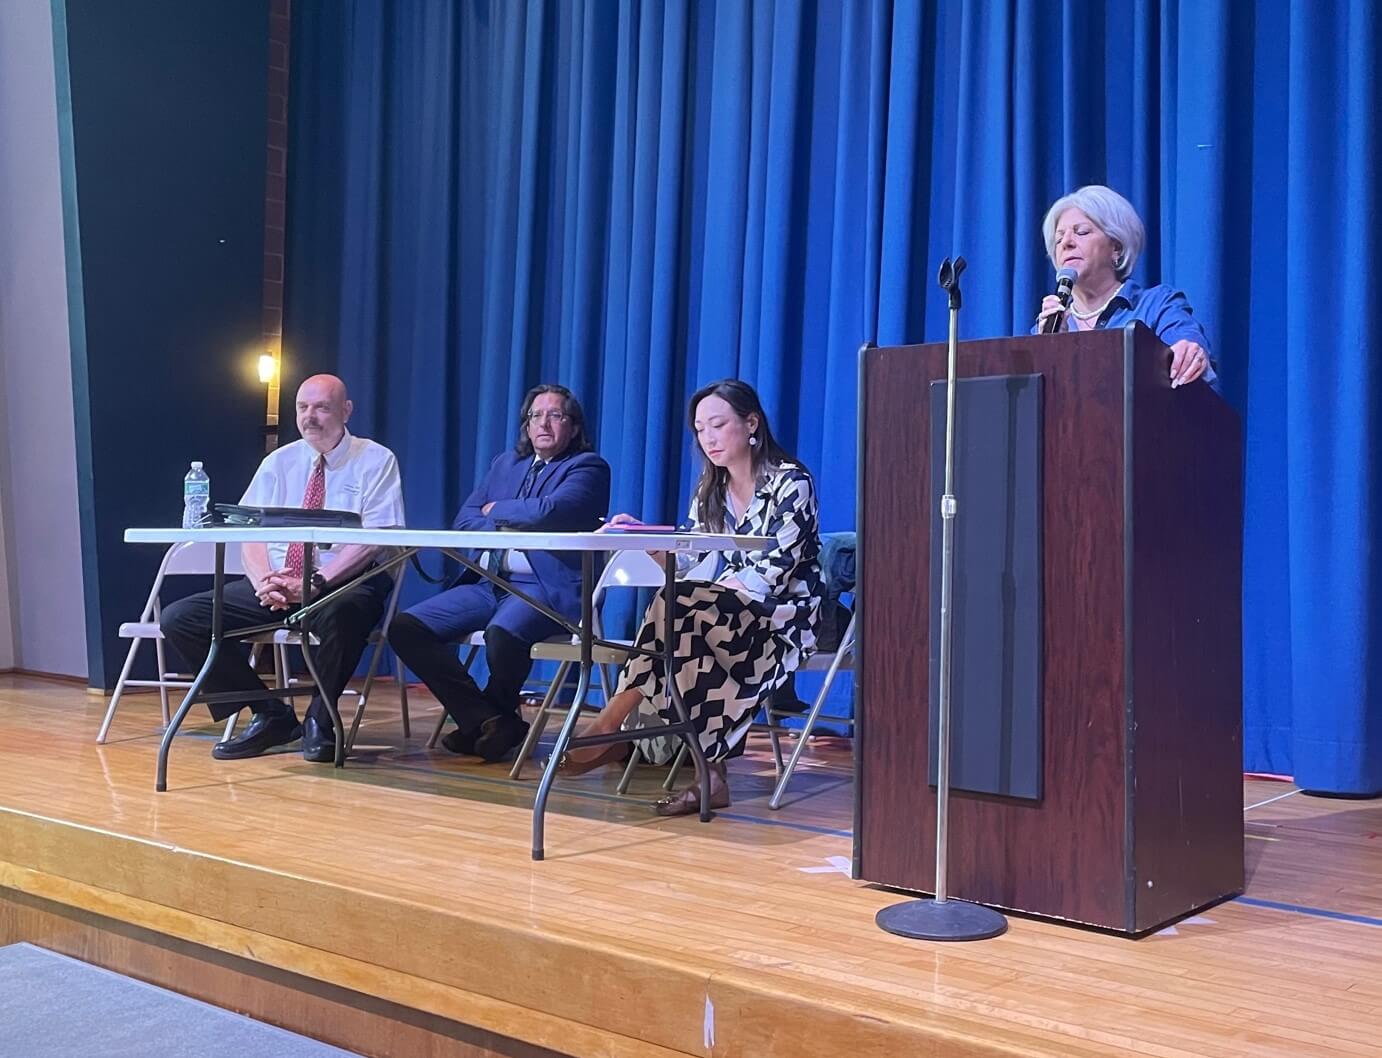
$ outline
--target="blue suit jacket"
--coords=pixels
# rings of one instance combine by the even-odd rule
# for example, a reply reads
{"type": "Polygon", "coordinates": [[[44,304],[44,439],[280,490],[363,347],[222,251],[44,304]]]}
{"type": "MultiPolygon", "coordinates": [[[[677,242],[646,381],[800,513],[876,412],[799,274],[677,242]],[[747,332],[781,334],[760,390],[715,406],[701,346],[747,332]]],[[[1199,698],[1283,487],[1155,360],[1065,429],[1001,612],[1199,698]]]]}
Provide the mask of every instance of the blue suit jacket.
{"type": "MultiPolygon", "coordinates": [[[[593,451],[557,457],[542,470],[528,498],[517,498],[534,457],[521,457],[510,449],[495,458],[482,482],[466,500],[452,523],[455,530],[490,531],[498,529],[562,531],[594,531],[608,511],[611,475],[607,462],[593,451]],[[481,512],[487,503],[495,504],[488,515],[481,512]]],[[[579,552],[524,551],[539,585],[538,595],[553,609],[575,621],[581,613],[581,560],[579,552]]]]}

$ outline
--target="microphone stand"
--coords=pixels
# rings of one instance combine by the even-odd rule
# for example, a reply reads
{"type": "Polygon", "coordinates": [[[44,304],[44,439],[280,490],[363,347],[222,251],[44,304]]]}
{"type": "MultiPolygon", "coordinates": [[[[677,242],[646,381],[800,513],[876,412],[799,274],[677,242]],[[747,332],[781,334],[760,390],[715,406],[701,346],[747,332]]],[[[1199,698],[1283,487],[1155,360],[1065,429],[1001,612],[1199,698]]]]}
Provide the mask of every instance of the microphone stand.
{"type": "Polygon", "coordinates": [[[942,544],[938,721],[936,859],[934,898],[913,900],[883,908],[876,914],[876,924],[885,931],[910,938],[943,941],[983,940],[1000,935],[1008,928],[1005,916],[985,906],[948,897],[947,885],[948,824],[950,781],[950,756],[951,672],[953,611],[954,521],[958,512],[953,480],[957,377],[958,318],[961,305],[960,277],[967,266],[963,256],[952,261],[948,257],[941,265],[937,282],[948,294],[949,314],[944,489],[941,500],[942,544]]]}

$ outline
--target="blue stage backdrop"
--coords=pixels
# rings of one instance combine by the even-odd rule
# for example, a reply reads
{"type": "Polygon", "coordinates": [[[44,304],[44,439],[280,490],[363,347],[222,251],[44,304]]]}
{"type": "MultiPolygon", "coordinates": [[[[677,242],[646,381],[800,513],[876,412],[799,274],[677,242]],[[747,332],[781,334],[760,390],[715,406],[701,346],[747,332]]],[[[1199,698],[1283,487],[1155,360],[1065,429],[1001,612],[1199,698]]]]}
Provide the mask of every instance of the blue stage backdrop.
{"type": "MultiPolygon", "coordinates": [[[[1247,767],[1294,774],[1306,788],[1357,793],[1382,791],[1382,580],[1379,576],[1380,298],[1368,295],[1370,249],[1379,241],[1379,13],[1374,3],[1086,0],[1000,3],[541,0],[301,1],[295,3],[287,347],[290,371],[337,367],[355,390],[359,425],[398,451],[413,523],[442,525],[493,453],[512,439],[520,393],[539,378],[565,381],[582,395],[615,474],[615,508],[661,519],[682,511],[693,465],[683,403],[697,383],[736,373],[760,387],[777,429],[819,477],[826,530],[853,527],[857,347],[944,338],[944,304],[932,277],[944,255],[967,256],[964,338],[1025,331],[1053,278],[1038,235],[1043,209],[1064,190],[1094,181],[1120,188],[1142,212],[1151,238],[1137,278],[1183,286],[1212,335],[1228,399],[1242,412],[1247,435],[1244,616],[1247,767]]],[[[916,443],[906,422],[889,424],[898,444],[916,443]]]]}

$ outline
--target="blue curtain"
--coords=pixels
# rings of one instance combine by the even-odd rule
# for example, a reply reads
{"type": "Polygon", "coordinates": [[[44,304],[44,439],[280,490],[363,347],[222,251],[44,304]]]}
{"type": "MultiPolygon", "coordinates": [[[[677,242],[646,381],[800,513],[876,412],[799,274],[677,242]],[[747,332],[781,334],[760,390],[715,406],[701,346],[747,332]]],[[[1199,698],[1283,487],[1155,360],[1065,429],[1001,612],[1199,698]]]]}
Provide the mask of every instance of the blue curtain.
{"type": "Polygon", "coordinates": [[[1212,335],[1228,399],[1242,412],[1246,435],[1244,663],[1247,768],[1292,774],[1309,789],[1359,793],[1382,791],[1382,589],[1378,576],[1379,299],[1368,297],[1365,262],[1378,237],[1379,16],[1370,0],[1249,4],[1228,0],[1097,0],[921,3],[908,0],[623,0],[304,0],[294,5],[289,286],[285,337],[290,369],[338,368],[355,392],[358,426],[398,451],[412,523],[442,525],[493,453],[512,441],[521,392],[539,379],[562,380],[581,395],[614,474],[614,508],[667,519],[682,511],[694,468],[683,403],[697,384],[733,373],[758,386],[776,429],[819,477],[825,530],[854,527],[857,347],[944,338],[944,305],[932,278],[942,256],[967,256],[964,338],[1025,331],[1051,278],[1038,230],[1045,207],[1065,190],[1094,181],[1120,188],[1142,212],[1150,238],[1137,278],[1183,286],[1212,335]]]}

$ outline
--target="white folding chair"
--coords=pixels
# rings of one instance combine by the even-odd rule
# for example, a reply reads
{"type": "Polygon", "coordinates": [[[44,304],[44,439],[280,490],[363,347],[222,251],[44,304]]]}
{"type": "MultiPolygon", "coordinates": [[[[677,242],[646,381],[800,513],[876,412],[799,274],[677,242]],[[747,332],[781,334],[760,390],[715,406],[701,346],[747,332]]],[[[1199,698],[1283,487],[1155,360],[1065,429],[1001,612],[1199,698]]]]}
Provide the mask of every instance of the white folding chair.
{"type": "MultiPolygon", "coordinates": [[[[118,633],[121,638],[130,639],[131,644],[96,740],[103,745],[122,696],[127,687],[155,687],[159,688],[162,722],[165,729],[169,721],[169,690],[190,688],[193,675],[168,671],[165,655],[164,638],[160,625],[162,588],[166,577],[191,575],[210,576],[215,572],[215,544],[208,542],[185,542],[171,545],[163,557],[139,620],[121,624],[118,633]],[[153,640],[155,647],[158,678],[153,680],[131,679],[130,674],[140,647],[147,640],[153,640]]],[[[243,575],[239,547],[226,547],[224,570],[225,576],[243,575]]]]}
{"type": "MultiPolygon", "coordinates": [[[[364,683],[359,692],[349,687],[342,692],[342,699],[349,695],[356,699],[356,709],[346,737],[346,754],[351,752],[375,680],[381,654],[387,643],[387,632],[396,610],[404,578],[406,566],[400,566],[381,622],[370,634],[366,645],[371,651],[364,683]]],[[[276,629],[249,637],[245,641],[255,645],[271,646],[274,652],[277,687],[285,687],[304,681],[290,675],[287,648],[302,646],[302,633],[293,629],[276,629]]],[[[399,659],[395,656],[395,669],[398,684],[403,735],[405,739],[411,737],[411,730],[407,686],[399,659]]],[[[235,717],[231,717],[223,737],[228,739],[233,732],[235,717]]],[[[320,644],[314,633],[311,640],[313,647],[320,644]]]]}
{"type": "MultiPolygon", "coordinates": [[[[853,670],[856,649],[856,616],[852,613],[835,652],[814,654],[798,671],[803,672],[824,671],[826,675],[800,730],[795,733],[796,742],[789,760],[784,768],[780,740],[781,727],[778,720],[798,714],[769,705],[765,710],[767,725],[772,745],[777,781],[769,803],[771,809],[779,809],[785,791],[810,736],[819,718],[828,695],[837,675],[842,669],[853,670]]],[[[830,716],[831,721],[849,726],[853,731],[854,717],[830,716]]]]}
{"type": "MultiPolygon", "coordinates": [[[[465,647],[467,651],[461,665],[468,671],[479,651],[484,645],[484,631],[476,631],[468,636],[460,645],[465,647]]],[[[440,713],[436,724],[426,744],[427,748],[431,749],[435,747],[449,718],[447,711],[443,708],[440,713]]]]}
{"type": "MultiPolygon", "coordinates": [[[[517,755],[510,774],[515,779],[520,777],[523,766],[536,747],[550,717],[567,712],[568,707],[556,704],[556,700],[573,666],[581,662],[581,650],[579,636],[553,638],[532,646],[531,657],[536,661],[554,661],[559,666],[517,755]]],[[[603,638],[601,611],[608,590],[615,588],[657,588],[665,585],[665,571],[644,551],[619,551],[614,553],[602,572],[593,592],[594,636],[603,638]]],[[[614,694],[616,670],[630,657],[630,650],[596,645],[591,654],[606,702],[614,694]]],[[[630,760],[620,791],[626,786],[637,758],[636,753],[630,760]]],[[[632,647],[632,640],[618,640],[625,647],[632,647]]]]}

